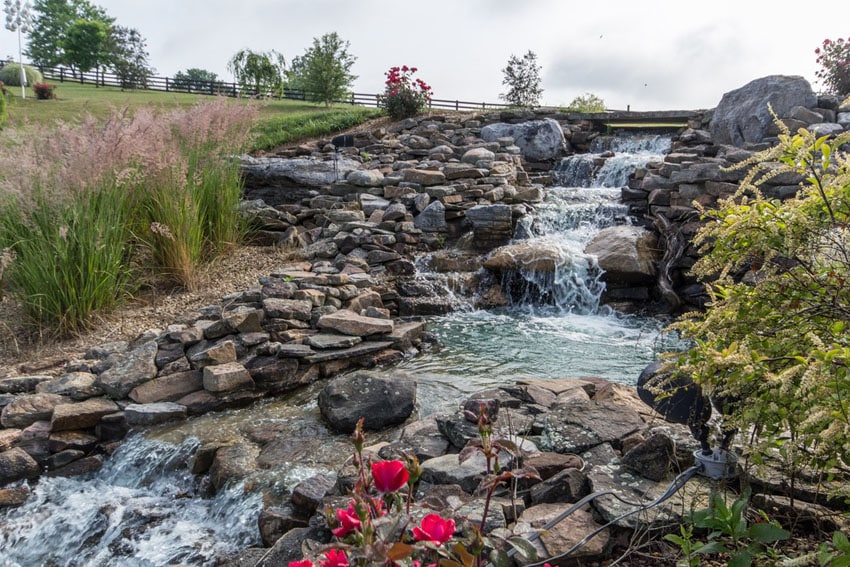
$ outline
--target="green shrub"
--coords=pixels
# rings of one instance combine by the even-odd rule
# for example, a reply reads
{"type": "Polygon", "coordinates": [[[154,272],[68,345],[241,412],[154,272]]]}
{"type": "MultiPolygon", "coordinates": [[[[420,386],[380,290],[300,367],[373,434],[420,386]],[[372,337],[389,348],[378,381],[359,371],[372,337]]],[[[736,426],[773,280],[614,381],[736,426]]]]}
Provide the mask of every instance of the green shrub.
{"type": "MultiPolygon", "coordinates": [[[[20,81],[20,65],[16,63],[7,63],[4,67],[0,68],[0,80],[8,86],[21,86],[20,81]]],[[[40,71],[33,67],[28,65],[24,65],[24,69],[27,85],[32,85],[43,81],[43,77],[40,71]]]]}
{"type": "Polygon", "coordinates": [[[6,121],[7,115],[6,108],[7,104],[4,90],[2,81],[0,84],[0,129],[6,121]]]}
{"type": "Polygon", "coordinates": [[[571,112],[587,113],[606,112],[605,104],[603,99],[591,93],[586,93],[585,95],[576,97],[564,111],[571,112]]]}
{"type": "Polygon", "coordinates": [[[32,86],[38,100],[50,100],[56,98],[55,90],[56,86],[51,84],[45,83],[36,83],[32,85],[32,86]]]}

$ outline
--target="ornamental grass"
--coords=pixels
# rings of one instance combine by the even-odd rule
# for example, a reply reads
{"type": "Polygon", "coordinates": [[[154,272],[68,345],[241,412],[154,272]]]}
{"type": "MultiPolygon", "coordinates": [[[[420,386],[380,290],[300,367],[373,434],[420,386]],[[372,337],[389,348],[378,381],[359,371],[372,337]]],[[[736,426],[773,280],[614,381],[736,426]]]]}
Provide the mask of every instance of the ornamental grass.
{"type": "Polygon", "coordinates": [[[95,312],[111,309],[134,291],[142,273],[154,273],[158,283],[166,282],[191,289],[195,286],[198,267],[240,240],[244,227],[238,207],[242,189],[237,161],[232,157],[246,148],[257,110],[240,102],[218,99],[188,108],[156,113],[149,109],[115,111],[105,122],[88,117],[79,124],[27,129],[26,136],[10,134],[0,158],[0,250],[8,249],[15,259],[6,268],[5,283],[20,299],[32,321],[41,327],[54,326],[62,335],[84,330],[95,312]]]}

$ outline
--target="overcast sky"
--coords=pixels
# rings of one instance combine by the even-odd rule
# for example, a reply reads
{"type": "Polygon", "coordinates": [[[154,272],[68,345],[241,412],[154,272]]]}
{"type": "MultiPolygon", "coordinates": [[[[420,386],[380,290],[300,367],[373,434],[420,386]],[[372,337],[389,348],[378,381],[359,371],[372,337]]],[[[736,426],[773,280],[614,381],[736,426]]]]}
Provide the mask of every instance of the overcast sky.
{"type": "MultiPolygon", "coordinates": [[[[277,50],[288,60],[303,53],[315,38],[332,31],[351,43],[349,52],[356,56],[354,92],[377,93],[383,90],[384,73],[394,65],[418,66],[417,76],[433,86],[435,98],[481,102],[499,102],[503,70],[509,57],[534,50],[542,67],[543,105],[566,105],[577,96],[589,93],[602,97],[609,109],[666,110],[713,108],[724,94],[757,78],[775,74],[804,76],[818,91],[814,50],[826,38],[850,37],[850,9],[846,0],[828,0],[810,3],[750,0],[696,2],[684,0],[573,1],[569,0],[217,0],[94,0],[122,25],[135,28],[147,39],[151,63],[159,75],[171,76],[178,71],[196,67],[213,71],[223,80],[233,80],[225,64],[238,49],[277,50]]],[[[0,56],[17,56],[17,35],[0,27],[0,56]]]]}

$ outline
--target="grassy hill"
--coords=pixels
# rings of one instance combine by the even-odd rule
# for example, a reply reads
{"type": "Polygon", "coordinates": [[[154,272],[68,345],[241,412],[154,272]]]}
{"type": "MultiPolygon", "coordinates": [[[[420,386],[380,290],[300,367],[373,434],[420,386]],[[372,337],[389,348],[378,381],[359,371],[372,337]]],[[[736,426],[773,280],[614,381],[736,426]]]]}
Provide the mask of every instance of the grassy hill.
{"type": "MultiPolygon", "coordinates": [[[[106,120],[113,112],[126,109],[130,114],[142,107],[164,110],[190,107],[200,102],[209,101],[211,97],[206,95],[140,90],[125,90],[115,87],[98,87],[70,82],[57,83],[55,93],[57,98],[52,100],[39,100],[30,92],[25,100],[21,98],[19,88],[8,88],[8,121],[4,129],[24,131],[37,127],[79,122],[88,114],[99,120],[106,120]]],[[[249,104],[258,106],[260,116],[254,127],[255,138],[251,146],[254,151],[268,149],[310,137],[322,136],[352,127],[382,114],[380,109],[337,104],[326,110],[323,105],[309,102],[286,100],[232,100],[233,104],[249,104]]]]}

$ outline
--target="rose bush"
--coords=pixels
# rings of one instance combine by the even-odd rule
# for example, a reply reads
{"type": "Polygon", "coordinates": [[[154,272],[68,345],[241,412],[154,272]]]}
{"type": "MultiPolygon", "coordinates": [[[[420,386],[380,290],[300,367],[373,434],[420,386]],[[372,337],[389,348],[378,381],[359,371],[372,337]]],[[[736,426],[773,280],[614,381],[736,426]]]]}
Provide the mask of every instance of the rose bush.
{"type": "Polygon", "coordinates": [[[393,67],[386,72],[385,91],[382,99],[384,107],[391,118],[400,119],[414,116],[428,105],[431,99],[432,88],[419,78],[414,79],[413,75],[419,70],[415,67],[405,66],[399,67],[393,67]]]}
{"type": "MultiPolygon", "coordinates": [[[[413,488],[422,473],[416,456],[408,455],[402,460],[370,461],[363,456],[364,437],[361,418],[352,437],[355,448],[353,460],[357,470],[357,476],[347,508],[325,509],[325,518],[336,541],[326,548],[318,562],[319,567],[346,567],[350,565],[369,565],[427,567],[438,564],[447,567],[479,567],[488,561],[498,565],[508,564],[506,546],[512,546],[520,553],[534,560],[533,550],[528,542],[517,537],[501,540],[484,533],[484,522],[495,489],[519,478],[540,478],[534,469],[499,470],[498,453],[502,451],[512,454],[519,451],[513,443],[493,437],[491,420],[483,408],[476,415],[480,440],[472,443],[458,456],[461,462],[480,452],[487,458],[487,477],[481,486],[487,491],[483,515],[479,526],[465,519],[457,520],[435,513],[427,513],[417,523],[415,519],[421,509],[411,512],[413,488]],[[401,494],[406,486],[407,494],[401,494]]],[[[288,563],[290,567],[313,567],[313,561],[307,559],[288,563]]]]}

